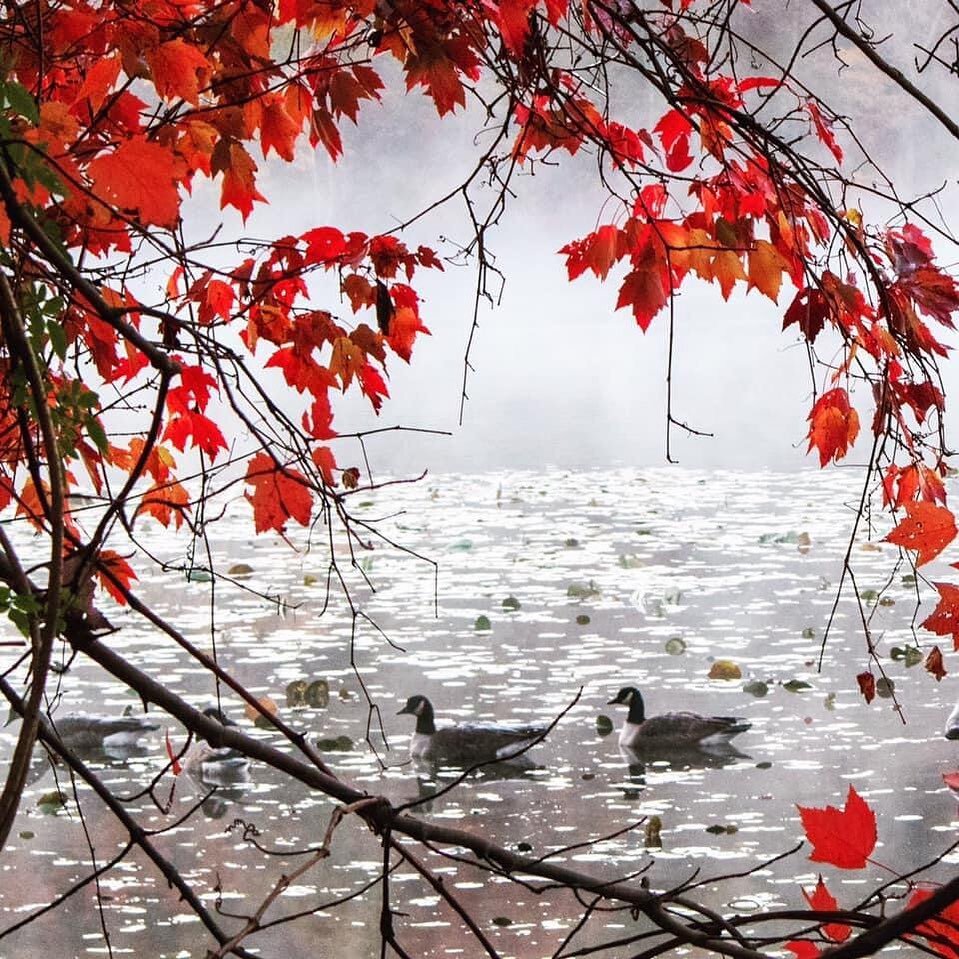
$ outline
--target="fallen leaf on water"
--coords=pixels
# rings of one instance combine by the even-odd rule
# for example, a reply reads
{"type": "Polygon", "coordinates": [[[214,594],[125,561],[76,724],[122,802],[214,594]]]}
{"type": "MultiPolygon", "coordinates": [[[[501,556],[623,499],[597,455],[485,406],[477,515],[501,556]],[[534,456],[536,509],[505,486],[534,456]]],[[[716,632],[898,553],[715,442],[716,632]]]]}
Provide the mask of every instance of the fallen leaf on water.
{"type": "Polygon", "coordinates": [[[708,679],[729,680],[741,679],[742,672],[739,666],[731,660],[723,659],[719,659],[714,662],[711,667],[708,674],[708,679]]]}

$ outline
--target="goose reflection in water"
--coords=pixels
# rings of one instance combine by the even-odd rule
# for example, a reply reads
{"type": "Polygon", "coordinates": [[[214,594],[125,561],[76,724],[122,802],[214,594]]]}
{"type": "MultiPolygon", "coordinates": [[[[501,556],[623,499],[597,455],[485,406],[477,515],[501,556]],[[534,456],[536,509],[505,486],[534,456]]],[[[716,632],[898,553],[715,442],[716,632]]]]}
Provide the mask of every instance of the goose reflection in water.
{"type": "Polygon", "coordinates": [[[628,781],[634,788],[626,790],[626,798],[635,798],[636,788],[645,788],[647,767],[654,765],[660,770],[665,762],[674,771],[721,768],[752,758],[728,742],[698,747],[694,745],[671,746],[662,744],[637,748],[620,745],[619,752],[628,770],[628,781]]]}

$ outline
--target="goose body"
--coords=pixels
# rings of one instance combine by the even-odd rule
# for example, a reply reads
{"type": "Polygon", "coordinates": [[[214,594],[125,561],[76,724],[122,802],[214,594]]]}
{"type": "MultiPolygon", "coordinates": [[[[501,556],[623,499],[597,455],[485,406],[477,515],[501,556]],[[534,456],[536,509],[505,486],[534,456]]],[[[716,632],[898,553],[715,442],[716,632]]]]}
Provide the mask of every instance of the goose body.
{"type": "MultiPolygon", "coordinates": [[[[249,781],[250,759],[243,754],[230,746],[216,747],[203,740],[197,740],[188,749],[182,761],[184,771],[199,783],[212,786],[223,786],[238,785],[249,781]]],[[[202,710],[203,714],[225,726],[234,726],[238,725],[223,713],[218,707],[211,706],[202,710]]]]}
{"type": "Polygon", "coordinates": [[[705,716],[690,712],[673,712],[646,718],[643,697],[636,687],[623,687],[608,704],[620,704],[629,706],[629,711],[619,736],[619,745],[635,750],[663,747],[678,748],[706,748],[728,744],[733,737],[750,728],[751,724],[743,719],[731,717],[705,716]]]}
{"type": "Polygon", "coordinates": [[[410,746],[410,756],[434,762],[460,766],[525,759],[525,754],[517,758],[516,754],[545,734],[548,727],[540,725],[518,725],[470,722],[436,729],[432,704],[425,696],[417,695],[409,698],[398,714],[408,714],[416,716],[416,725],[410,746]]]}
{"type": "Polygon", "coordinates": [[[959,703],[958,703],[948,718],[945,725],[944,734],[947,739],[954,740],[959,740],[959,703]]]}
{"type": "Polygon", "coordinates": [[[52,717],[52,724],[57,734],[66,746],[80,750],[121,750],[139,745],[141,739],[160,728],[161,723],[149,715],[108,716],[83,713],[73,713],[52,717]]]}

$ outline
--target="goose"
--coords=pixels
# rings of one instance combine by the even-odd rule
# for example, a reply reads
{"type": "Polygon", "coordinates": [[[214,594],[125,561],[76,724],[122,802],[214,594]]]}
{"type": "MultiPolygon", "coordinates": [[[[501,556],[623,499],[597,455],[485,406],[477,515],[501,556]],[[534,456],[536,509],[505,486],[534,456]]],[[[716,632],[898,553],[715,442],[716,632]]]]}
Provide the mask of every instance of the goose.
{"type": "Polygon", "coordinates": [[[434,711],[429,699],[421,695],[410,696],[397,715],[410,714],[416,717],[415,731],[411,740],[410,751],[412,757],[439,763],[461,766],[515,760],[522,762],[526,755],[515,755],[547,733],[548,727],[543,725],[517,725],[469,722],[437,729],[434,720],[434,711]]]}
{"type": "MultiPolygon", "coordinates": [[[[250,759],[231,747],[215,747],[205,741],[197,739],[188,749],[182,760],[182,768],[195,782],[212,786],[223,786],[238,785],[249,781],[250,759]]],[[[202,711],[203,715],[213,719],[225,726],[237,726],[235,722],[223,714],[219,708],[210,706],[202,711]]]]}
{"type": "Polygon", "coordinates": [[[944,732],[945,738],[952,740],[959,740],[959,703],[958,702],[946,722],[944,732]]]}
{"type": "Polygon", "coordinates": [[[635,686],[622,687],[609,704],[628,705],[629,711],[619,736],[620,746],[638,750],[661,747],[678,748],[700,748],[728,744],[731,738],[750,728],[751,724],[743,719],[730,717],[704,716],[690,712],[672,712],[646,719],[643,697],[635,686]]]}
{"type": "Polygon", "coordinates": [[[62,742],[71,749],[85,751],[124,752],[141,745],[140,740],[149,734],[161,728],[161,723],[152,716],[135,714],[116,716],[97,715],[80,712],[51,717],[51,723],[62,742]]]}

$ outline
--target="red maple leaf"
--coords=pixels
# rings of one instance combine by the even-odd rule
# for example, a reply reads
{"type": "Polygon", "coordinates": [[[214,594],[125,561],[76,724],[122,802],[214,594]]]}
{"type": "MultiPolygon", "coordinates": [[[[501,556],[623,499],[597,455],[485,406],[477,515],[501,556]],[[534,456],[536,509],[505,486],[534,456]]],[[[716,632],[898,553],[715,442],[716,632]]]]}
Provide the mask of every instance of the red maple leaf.
{"type": "MultiPolygon", "coordinates": [[[[820,874],[816,887],[811,894],[803,888],[803,894],[812,909],[818,911],[838,911],[839,907],[836,899],[828,890],[820,874]]],[[[848,925],[840,923],[827,923],[822,928],[823,934],[834,942],[843,942],[851,935],[851,929],[848,925]]]]}
{"type": "Polygon", "coordinates": [[[782,330],[785,330],[793,323],[797,324],[808,342],[814,343],[831,313],[829,302],[825,295],[819,290],[807,286],[797,294],[785,313],[782,330]]]}
{"type": "Polygon", "coordinates": [[[847,392],[841,388],[837,388],[823,394],[817,401],[809,415],[810,426],[808,452],[815,447],[819,453],[821,467],[831,460],[837,460],[845,456],[859,432],[859,419],[856,410],[850,405],[847,392]]]}
{"type": "Polygon", "coordinates": [[[944,783],[952,790],[959,793],[959,771],[953,771],[955,772],[943,773],[942,776],[944,783]]]}
{"type": "Polygon", "coordinates": [[[192,436],[192,446],[200,449],[214,461],[220,450],[228,447],[219,425],[201,413],[187,410],[171,418],[162,437],[170,440],[177,449],[184,451],[188,439],[192,436]]]}
{"type": "Polygon", "coordinates": [[[792,952],[798,959],[816,959],[822,954],[819,948],[812,942],[805,940],[795,940],[787,943],[785,948],[792,952]]]}
{"type": "Polygon", "coordinates": [[[959,587],[946,583],[933,583],[940,595],[940,599],[933,613],[922,622],[921,627],[939,635],[952,635],[955,650],[959,652],[959,587]]]}
{"type": "Polygon", "coordinates": [[[180,98],[195,105],[199,103],[199,93],[206,85],[212,70],[209,60],[197,47],[185,42],[181,39],[174,39],[146,52],[144,56],[151,70],[154,85],[160,97],[169,100],[180,98]]]}
{"type": "Polygon", "coordinates": [[[123,213],[136,217],[141,225],[151,225],[173,229],[179,217],[180,199],[176,181],[185,171],[183,163],[166,147],[139,136],[120,143],[112,152],[100,156],[91,161],[87,169],[96,195],[111,203],[123,213]]]}
{"type": "Polygon", "coordinates": [[[309,522],[312,510],[313,496],[303,473],[289,467],[279,468],[268,454],[261,452],[252,457],[249,462],[245,481],[253,487],[253,493],[246,496],[253,508],[255,528],[258,533],[273,530],[282,533],[288,520],[292,519],[305,527],[309,522]]]}
{"type": "Polygon", "coordinates": [[[566,245],[559,252],[567,256],[566,265],[570,281],[575,279],[588,269],[601,279],[605,279],[613,263],[625,253],[625,239],[617,227],[613,225],[605,225],[582,239],[566,245]]]}
{"type": "Polygon", "coordinates": [[[872,672],[867,671],[857,675],[857,681],[860,690],[868,705],[875,698],[876,690],[875,677],[872,672]]]}
{"type": "Polygon", "coordinates": [[[807,838],[814,847],[809,860],[828,863],[844,869],[859,869],[864,867],[876,845],[877,837],[875,813],[850,784],[845,805],[842,810],[829,805],[823,809],[797,806],[807,838]]]}
{"type": "Polygon", "coordinates": [[[917,551],[916,565],[920,566],[932,560],[950,544],[957,534],[957,530],[953,513],[947,508],[927,502],[907,502],[904,507],[907,515],[884,539],[901,547],[917,551]]]}
{"type": "MultiPolygon", "coordinates": [[[[933,918],[920,924],[914,931],[925,938],[930,950],[947,959],[959,959],[959,902],[954,902],[933,918]]],[[[906,905],[911,908],[930,898],[933,893],[925,889],[916,889],[906,905]]]]}

